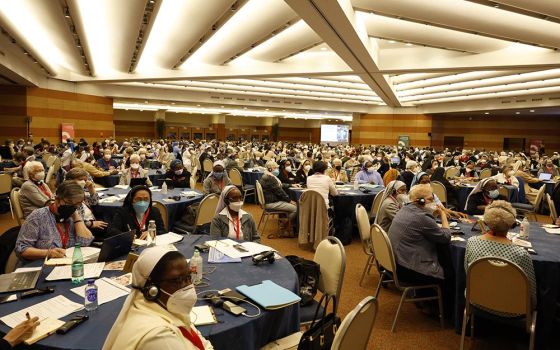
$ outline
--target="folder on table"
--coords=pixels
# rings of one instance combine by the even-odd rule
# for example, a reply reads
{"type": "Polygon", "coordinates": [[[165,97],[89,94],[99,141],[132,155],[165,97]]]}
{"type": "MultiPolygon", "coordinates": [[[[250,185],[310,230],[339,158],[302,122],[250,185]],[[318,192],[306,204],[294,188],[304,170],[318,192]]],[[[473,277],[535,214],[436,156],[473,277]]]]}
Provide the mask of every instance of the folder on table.
{"type": "Polygon", "coordinates": [[[264,280],[263,282],[252,286],[243,285],[236,288],[238,292],[239,292],[251,299],[265,309],[270,310],[274,310],[294,304],[299,303],[301,299],[300,297],[289,290],[280,286],[269,280],[264,280]]]}

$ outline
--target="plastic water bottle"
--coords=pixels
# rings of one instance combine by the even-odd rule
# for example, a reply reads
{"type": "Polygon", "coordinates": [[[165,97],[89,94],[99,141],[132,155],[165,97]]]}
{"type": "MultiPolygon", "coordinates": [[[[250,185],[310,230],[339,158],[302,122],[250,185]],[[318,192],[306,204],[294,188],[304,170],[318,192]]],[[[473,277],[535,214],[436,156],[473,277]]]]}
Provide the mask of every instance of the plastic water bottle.
{"type": "Polygon", "coordinates": [[[168,190],[167,183],[164,181],[161,188],[161,193],[163,194],[167,194],[168,192],[168,190]]]}
{"type": "Polygon", "coordinates": [[[80,284],[84,279],[84,269],[83,256],[81,251],[80,244],[76,243],[74,247],[74,250],[72,258],[71,273],[72,273],[71,280],[73,284],[80,284]]]}
{"type": "Polygon", "coordinates": [[[357,177],[356,177],[354,181],[353,189],[356,190],[360,189],[359,188],[359,183],[357,177]]]}
{"type": "Polygon", "coordinates": [[[529,238],[530,224],[527,218],[528,217],[525,217],[522,222],[520,226],[520,238],[525,238],[525,239],[529,238]]]}
{"type": "Polygon", "coordinates": [[[148,235],[146,239],[148,243],[148,246],[152,246],[155,245],[156,241],[156,231],[157,231],[156,227],[155,220],[150,220],[148,226],[148,235]]]}
{"type": "Polygon", "coordinates": [[[86,311],[90,312],[96,310],[98,306],[98,288],[95,283],[95,279],[88,279],[88,283],[85,288],[84,299],[84,306],[86,311]]]}
{"type": "Polygon", "coordinates": [[[198,285],[202,280],[203,265],[203,261],[198,250],[195,250],[193,256],[190,261],[191,279],[193,284],[198,285]]]}

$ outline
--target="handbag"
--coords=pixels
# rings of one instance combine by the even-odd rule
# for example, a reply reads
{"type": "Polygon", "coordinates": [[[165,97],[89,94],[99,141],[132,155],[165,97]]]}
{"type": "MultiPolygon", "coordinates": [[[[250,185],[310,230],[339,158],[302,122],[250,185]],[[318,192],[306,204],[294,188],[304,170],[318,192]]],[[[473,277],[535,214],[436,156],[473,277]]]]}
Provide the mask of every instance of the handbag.
{"type": "Polygon", "coordinates": [[[307,331],[302,334],[297,350],[317,350],[330,349],[334,339],[337,330],[341,323],[340,318],[336,316],[336,297],[324,294],[319,301],[311,326],[307,331]],[[325,303],[323,313],[323,317],[319,320],[316,319],[324,299],[325,303]],[[333,301],[333,312],[326,315],[328,305],[331,298],[333,301]]]}
{"type": "Polygon", "coordinates": [[[316,262],[293,255],[290,255],[285,257],[290,263],[298,275],[299,289],[299,295],[301,299],[300,303],[301,307],[312,303],[317,292],[320,276],[320,266],[316,262]]]}

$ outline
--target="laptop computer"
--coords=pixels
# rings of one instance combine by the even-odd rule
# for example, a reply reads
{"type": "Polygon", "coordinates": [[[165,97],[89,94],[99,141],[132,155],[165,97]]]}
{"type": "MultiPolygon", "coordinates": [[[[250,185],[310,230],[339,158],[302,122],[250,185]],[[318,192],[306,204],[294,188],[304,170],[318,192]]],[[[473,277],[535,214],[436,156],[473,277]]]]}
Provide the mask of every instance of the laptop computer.
{"type": "Polygon", "coordinates": [[[30,290],[35,288],[39,278],[43,270],[44,263],[41,268],[42,269],[32,271],[22,272],[16,272],[5,274],[0,275],[0,293],[4,293],[22,291],[30,290]]]}
{"type": "Polygon", "coordinates": [[[107,238],[104,240],[98,257],[97,262],[102,262],[109,261],[127,254],[131,251],[132,245],[135,235],[135,231],[129,231],[107,238]]]}
{"type": "Polygon", "coordinates": [[[539,180],[542,181],[547,181],[551,180],[552,176],[552,174],[548,173],[541,173],[539,176],[539,180]]]}
{"type": "Polygon", "coordinates": [[[131,178],[130,185],[131,188],[135,186],[142,185],[146,185],[146,178],[131,178]]]}

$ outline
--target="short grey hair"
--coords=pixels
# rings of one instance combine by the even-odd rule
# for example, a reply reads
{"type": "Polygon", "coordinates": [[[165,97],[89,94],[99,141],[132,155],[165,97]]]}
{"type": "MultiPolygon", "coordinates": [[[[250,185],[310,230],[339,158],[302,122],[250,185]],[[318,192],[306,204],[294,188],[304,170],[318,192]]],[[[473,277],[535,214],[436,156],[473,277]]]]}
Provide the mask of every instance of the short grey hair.
{"type": "Polygon", "coordinates": [[[270,171],[274,168],[278,168],[279,166],[275,161],[271,160],[269,161],[265,164],[265,167],[270,171]]]}
{"type": "Polygon", "coordinates": [[[137,153],[133,154],[129,157],[129,161],[133,161],[134,160],[140,162],[141,158],[140,158],[139,154],[135,154],[137,153]]]}
{"type": "Polygon", "coordinates": [[[484,221],[489,228],[495,233],[505,233],[512,227],[516,220],[516,211],[509,202],[502,200],[497,200],[485,207],[484,216],[484,221]]]}
{"type": "Polygon", "coordinates": [[[411,201],[415,201],[421,198],[425,198],[430,197],[433,193],[433,191],[430,184],[418,184],[414,186],[413,186],[410,191],[409,193],[409,197],[411,201]]]}
{"type": "Polygon", "coordinates": [[[28,180],[29,178],[29,172],[31,172],[33,168],[37,167],[41,167],[44,170],[43,164],[41,162],[37,161],[28,161],[30,162],[26,162],[25,166],[23,168],[23,176],[25,180],[28,180]]]}
{"type": "Polygon", "coordinates": [[[73,203],[84,200],[84,191],[82,187],[75,181],[71,180],[66,180],[56,188],[56,195],[57,199],[61,199],[65,201],[65,202],[69,202],[73,203]]]}

